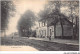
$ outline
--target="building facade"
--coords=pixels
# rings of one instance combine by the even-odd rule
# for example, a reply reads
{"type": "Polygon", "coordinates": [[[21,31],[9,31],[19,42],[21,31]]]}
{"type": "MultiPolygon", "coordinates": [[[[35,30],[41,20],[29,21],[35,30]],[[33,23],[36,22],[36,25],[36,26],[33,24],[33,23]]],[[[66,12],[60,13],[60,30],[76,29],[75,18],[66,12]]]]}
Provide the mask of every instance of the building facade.
{"type": "Polygon", "coordinates": [[[57,38],[61,38],[62,37],[67,39],[67,38],[71,39],[73,35],[73,29],[72,24],[74,23],[71,23],[68,19],[64,18],[62,22],[63,24],[63,37],[62,34],[62,28],[60,22],[61,21],[56,22],[56,26],[54,23],[55,22],[48,20],[50,21],[40,21],[38,25],[39,25],[36,30],[36,37],[44,38],[48,38],[51,37],[52,39],[57,38]],[[52,23],[51,24],[51,22],[52,22],[52,23]]]}
{"type": "Polygon", "coordinates": [[[45,22],[39,22],[38,26],[36,30],[36,34],[38,35],[35,36],[39,37],[43,37],[41,38],[47,37],[47,21],[45,22]]]}

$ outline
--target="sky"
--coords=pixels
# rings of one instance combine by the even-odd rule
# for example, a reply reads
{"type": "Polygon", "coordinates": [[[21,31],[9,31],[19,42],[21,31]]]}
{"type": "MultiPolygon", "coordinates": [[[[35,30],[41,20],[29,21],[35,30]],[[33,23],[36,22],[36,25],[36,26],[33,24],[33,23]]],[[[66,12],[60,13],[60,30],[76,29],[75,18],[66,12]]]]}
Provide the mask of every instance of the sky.
{"type": "MultiPolygon", "coordinates": [[[[34,12],[35,14],[39,13],[40,10],[43,10],[43,8],[46,3],[46,1],[44,0],[13,0],[13,4],[15,5],[15,9],[16,9],[15,15],[10,17],[8,26],[8,30],[5,31],[7,31],[6,34],[6,35],[10,35],[12,33],[17,32],[17,25],[19,20],[23,13],[24,15],[25,11],[30,10],[34,12]]],[[[32,29],[34,29],[36,27],[34,26],[32,29]]],[[[36,22],[35,22],[36,24],[38,23],[36,22]]]]}
{"type": "MultiPolygon", "coordinates": [[[[36,16],[38,12],[39,14],[40,10],[43,10],[46,3],[47,5],[48,1],[49,0],[13,0],[13,3],[15,6],[16,11],[14,16],[10,16],[9,18],[11,19],[9,19],[8,30],[5,30],[8,32],[6,34],[8,35],[12,33],[17,32],[17,25],[19,20],[24,13],[28,10],[30,10],[34,12],[36,16]]],[[[70,15],[70,11],[69,7],[65,6],[63,7],[61,7],[61,13],[65,14],[66,16],[70,15]]],[[[35,22],[36,25],[32,27],[33,30],[37,27],[38,23],[39,22],[35,22]]]]}

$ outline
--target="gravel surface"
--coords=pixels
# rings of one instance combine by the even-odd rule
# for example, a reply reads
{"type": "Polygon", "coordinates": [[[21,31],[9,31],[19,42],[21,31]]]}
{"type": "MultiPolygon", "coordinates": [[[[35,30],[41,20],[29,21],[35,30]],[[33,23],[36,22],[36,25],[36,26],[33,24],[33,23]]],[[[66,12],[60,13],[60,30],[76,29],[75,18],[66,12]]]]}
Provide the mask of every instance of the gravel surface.
{"type": "Polygon", "coordinates": [[[26,46],[30,46],[35,48],[39,50],[40,51],[78,51],[79,49],[79,45],[71,45],[67,44],[69,45],[65,44],[61,44],[59,43],[46,41],[36,40],[26,38],[16,37],[13,38],[9,37],[5,37],[1,38],[1,43],[2,45],[13,46],[13,45],[18,46],[18,45],[21,46],[25,45],[26,46]]]}

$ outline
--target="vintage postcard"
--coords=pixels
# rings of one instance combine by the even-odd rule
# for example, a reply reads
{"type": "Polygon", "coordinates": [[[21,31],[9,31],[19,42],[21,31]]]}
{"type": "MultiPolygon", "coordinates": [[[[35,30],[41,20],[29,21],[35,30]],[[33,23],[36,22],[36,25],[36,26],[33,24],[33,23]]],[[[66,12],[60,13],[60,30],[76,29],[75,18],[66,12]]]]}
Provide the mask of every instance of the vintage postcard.
{"type": "Polygon", "coordinates": [[[79,0],[69,0],[71,1],[67,0],[2,0],[0,1],[1,7],[1,21],[0,38],[1,43],[0,47],[0,51],[79,51],[79,0]]]}

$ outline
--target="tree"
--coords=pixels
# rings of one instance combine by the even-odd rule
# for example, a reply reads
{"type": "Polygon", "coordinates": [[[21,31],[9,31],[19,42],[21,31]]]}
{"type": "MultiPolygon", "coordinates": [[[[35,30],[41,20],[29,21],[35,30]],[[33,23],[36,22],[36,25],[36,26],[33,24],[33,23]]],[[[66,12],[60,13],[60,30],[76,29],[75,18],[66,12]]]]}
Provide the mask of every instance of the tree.
{"type": "Polygon", "coordinates": [[[36,17],[34,13],[30,10],[27,10],[21,17],[21,18],[18,23],[18,29],[19,33],[21,36],[25,36],[29,37],[31,34],[32,29],[30,28],[34,25],[36,25],[34,23],[36,19],[36,17]]]}
{"type": "Polygon", "coordinates": [[[39,14],[39,15],[41,18],[41,20],[47,20],[52,18],[53,21],[56,27],[56,22],[59,21],[60,21],[61,26],[62,30],[62,37],[64,32],[63,26],[62,19],[64,16],[61,12],[60,14],[60,3],[62,2],[58,1],[52,2],[50,1],[49,3],[42,13],[39,14]],[[51,8],[54,4],[55,8],[51,8]],[[47,9],[47,7],[48,7],[48,8],[47,9]]]}
{"type": "MultiPolygon", "coordinates": [[[[39,15],[41,18],[41,20],[45,20],[52,19],[55,24],[56,27],[56,22],[59,21],[60,21],[60,23],[62,31],[62,37],[64,33],[63,22],[63,18],[65,18],[69,20],[71,23],[70,18],[71,17],[68,17],[70,16],[73,15],[75,14],[72,14],[72,12],[75,12],[71,10],[74,9],[76,9],[76,6],[79,10],[78,6],[79,8],[79,1],[73,1],[75,2],[71,1],[50,1],[50,3],[49,1],[47,5],[44,6],[47,6],[43,8],[45,9],[39,13],[39,15]],[[69,16],[66,16],[68,15],[66,15],[63,13],[62,13],[60,9],[63,5],[63,7],[67,6],[71,9],[68,10],[70,10],[71,14],[72,15],[69,14],[70,15],[69,16]],[[74,7],[74,8],[71,7],[75,6],[74,7]]],[[[73,22],[73,16],[72,18],[72,24],[73,22]]],[[[68,13],[66,11],[65,11],[65,13],[68,13]]],[[[80,13],[77,13],[77,16],[78,14],[80,13]]],[[[77,19],[76,22],[77,24],[77,19]]],[[[75,13],[76,14],[76,10],[75,13]]],[[[62,9],[62,11],[63,11],[63,10],[62,9]]],[[[77,11],[78,12],[80,11],[77,11]]]]}
{"type": "Polygon", "coordinates": [[[74,23],[73,30],[73,37],[75,40],[76,36],[78,40],[79,36],[79,20],[78,22],[79,18],[79,1],[73,1],[75,2],[70,2],[71,15],[72,21],[74,23]]]}
{"type": "Polygon", "coordinates": [[[8,21],[10,16],[14,16],[14,14],[9,12],[15,12],[15,7],[12,1],[1,1],[1,29],[2,31],[0,32],[5,32],[5,31],[7,27],[8,21]]]}
{"type": "Polygon", "coordinates": [[[67,16],[68,18],[67,19],[74,24],[73,29],[72,27],[73,31],[73,36],[72,36],[75,40],[75,37],[78,29],[77,25],[80,25],[78,24],[79,14],[79,1],[77,0],[75,1],[62,1],[61,4],[62,7],[68,7],[67,12],[66,10],[63,14],[67,16]],[[67,14],[68,12],[68,16],[67,14]],[[75,30],[76,32],[74,32],[75,30]]]}
{"type": "Polygon", "coordinates": [[[52,13],[55,8],[55,2],[51,1],[49,1],[48,4],[45,5],[44,10],[41,10],[38,15],[40,16],[41,20],[43,19],[44,20],[48,18],[49,18],[49,14],[52,13]]]}

